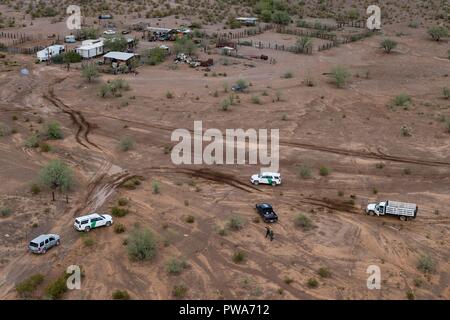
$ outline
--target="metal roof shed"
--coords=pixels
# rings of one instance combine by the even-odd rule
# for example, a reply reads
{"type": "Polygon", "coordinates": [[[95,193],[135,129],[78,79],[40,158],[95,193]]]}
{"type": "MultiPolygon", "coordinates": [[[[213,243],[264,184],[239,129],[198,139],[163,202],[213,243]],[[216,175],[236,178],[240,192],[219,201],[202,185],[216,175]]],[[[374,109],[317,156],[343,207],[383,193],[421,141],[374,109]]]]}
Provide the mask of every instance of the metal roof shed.
{"type": "Polygon", "coordinates": [[[103,58],[108,59],[126,62],[136,56],[134,55],[136,54],[130,53],[120,52],[112,51],[103,56],[103,58]]]}

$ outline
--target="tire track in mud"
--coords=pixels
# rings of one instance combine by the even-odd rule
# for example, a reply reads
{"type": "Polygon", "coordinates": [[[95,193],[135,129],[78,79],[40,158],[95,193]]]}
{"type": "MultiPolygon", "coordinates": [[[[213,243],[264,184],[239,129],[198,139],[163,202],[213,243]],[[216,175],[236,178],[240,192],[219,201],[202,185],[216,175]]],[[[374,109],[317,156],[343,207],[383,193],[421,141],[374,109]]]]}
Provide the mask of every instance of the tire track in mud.
{"type": "Polygon", "coordinates": [[[424,160],[416,158],[412,158],[395,156],[389,155],[384,153],[377,148],[377,152],[366,152],[362,151],[328,147],[305,143],[288,141],[280,141],[280,145],[309,150],[329,153],[347,156],[363,158],[390,161],[394,162],[421,165],[427,166],[450,167],[450,162],[439,161],[435,160],[424,160]]]}

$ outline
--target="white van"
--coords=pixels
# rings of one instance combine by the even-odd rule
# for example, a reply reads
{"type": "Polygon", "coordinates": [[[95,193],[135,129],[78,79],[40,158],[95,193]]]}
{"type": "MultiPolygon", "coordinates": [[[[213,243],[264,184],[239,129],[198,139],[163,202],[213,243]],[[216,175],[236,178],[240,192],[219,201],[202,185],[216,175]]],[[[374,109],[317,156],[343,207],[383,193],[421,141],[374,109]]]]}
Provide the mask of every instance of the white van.
{"type": "Polygon", "coordinates": [[[74,224],[74,228],[79,231],[89,232],[90,230],[98,227],[105,226],[109,227],[113,224],[113,220],[111,216],[106,214],[102,215],[100,214],[94,213],[89,215],[83,216],[76,218],[74,224]]]}
{"type": "Polygon", "coordinates": [[[268,172],[263,172],[263,173],[252,175],[250,180],[252,184],[257,185],[261,183],[262,184],[269,184],[273,186],[275,186],[281,184],[281,177],[280,173],[268,172]]]}
{"type": "Polygon", "coordinates": [[[65,36],[65,42],[68,43],[76,43],[76,39],[74,35],[67,35],[69,36],[65,36]]]}

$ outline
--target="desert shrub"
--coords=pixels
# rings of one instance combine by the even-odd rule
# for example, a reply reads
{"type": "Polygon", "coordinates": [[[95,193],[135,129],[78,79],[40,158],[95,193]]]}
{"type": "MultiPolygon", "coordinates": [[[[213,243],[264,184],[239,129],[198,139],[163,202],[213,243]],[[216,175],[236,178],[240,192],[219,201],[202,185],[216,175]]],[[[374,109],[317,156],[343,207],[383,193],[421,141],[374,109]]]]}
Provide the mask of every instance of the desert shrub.
{"type": "Polygon", "coordinates": [[[411,130],[408,126],[405,125],[401,127],[400,132],[403,137],[410,137],[412,135],[411,130]]]}
{"type": "Polygon", "coordinates": [[[330,174],[330,170],[329,168],[325,166],[321,166],[319,170],[319,174],[322,176],[328,176],[330,174]]]}
{"type": "Polygon", "coordinates": [[[129,212],[129,210],[127,209],[114,206],[114,207],[111,208],[111,214],[116,217],[122,217],[126,216],[129,212]]]}
{"type": "Polygon", "coordinates": [[[64,191],[68,191],[73,187],[74,183],[73,174],[71,169],[63,162],[59,160],[53,160],[41,170],[39,176],[39,180],[41,184],[49,188],[53,191],[57,190],[64,191]]]}
{"type": "Polygon", "coordinates": [[[230,106],[231,106],[231,104],[230,99],[227,98],[225,99],[221,102],[221,107],[223,111],[228,111],[230,106]]]}
{"type": "Polygon", "coordinates": [[[94,243],[94,239],[92,239],[92,238],[88,236],[84,236],[83,239],[83,243],[85,247],[91,247],[93,246],[95,242],[94,243]]]}
{"type": "Polygon", "coordinates": [[[408,290],[406,293],[406,296],[408,300],[413,300],[415,299],[415,295],[413,291],[412,290],[408,290]]]}
{"type": "Polygon", "coordinates": [[[318,275],[322,278],[330,278],[331,276],[331,272],[328,268],[324,267],[320,267],[318,271],[318,275]]]}
{"type": "Polygon", "coordinates": [[[293,78],[293,73],[290,71],[285,72],[282,76],[282,78],[287,79],[293,78]]]}
{"type": "Polygon", "coordinates": [[[391,39],[384,39],[380,44],[381,48],[383,48],[386,53],[390,53],[397,45],[397,42],[391,39]]]}
{"type": "Polygon", "coordinates": [[[100,91],[100,96],[104,98],[108,96],[114,96],[116,97],[121,96],[122,91],[126,91],[130,90],[130,88],[129,83],[122,79],[114,79],[116,80],[109,81],[101,86],[100,91]]]}
{"type": "Polygon", "coordinates": [[[303,37],[299,37],[296,41],[295,47],[295,51],[298,53],[306,53],[310,50],[311,50],[313,45],[313,41],[311,37],[305,36],[301,36],[303,37]]]}
{"type": "Polygon", "coordinates": [[[21,298],[27,298],[31,297],[31,296],[40,284],[42,284],[44,280],[44,276],[41,274],[34,274],[28,278],[18,284],[17,284],[15,288],[18,294],[21,298]]]}
{"type": "Polygon", "coordinates": [[[90,63],[83,66],[81,72],[82,77],[86,78],[90,83],[92,80],[93,79],[99,77],[99,73],[97,68],[95,64],[91,63],[90,63]]]}
{"type": "Polygon", "coordinates": [[[126,198],[119,198],[118,201],[118,205],[121,206],[126,206],[129,202],[130,201],[126,198]]]}
{"type": "Polygon", "coordinates": [[[444,87],[442,90],[443,95],[445,99],[450,99],[450,89],[448,87],[444,87]]]}
{"type": "Polygon", "coordinates": [[[87,28],[83,28],[81,31],[81,36],[86,38],[87,39],[96,39],[99,37],[100,33],[100,32],[98,29],[91,27],[87,28]]]}
{"type": "Polygon", "coordinates": [[[194,223],[195,219],[195,217],[191,215],[188,215],[185,220],[187,223],[194,223]]]}
{"type": "Polygon", "coordinates": [[[417,21],[411,21],[408,25],[408,27],[416,29],[414,28],[418,28],[420,23],[417,21]]]}
{"type": "Polygon", "coordinates": [[[128,254],[130,259],[134,261],[143,261],[152,259],[156,254],[157,249],[155,240],[153,235],[151,231],[147,229],[135,228],[131,233],[127,241],[128,254]]]}
{"type": "Polygon", "coordinates": [[[343,67],[341,66],[336,66],[336,67],[332,69],[330,74],[333,80],[333,81],[338,88],[343,88],[347,83],[351,75],[349,71],[343,67]]]}
{"type": "Polygon", "coordinates": [[[189,266],[188,265],[186,261],[182,259],[174,259],[176,258],[172,259],[167,262],[166,269],[169,274],[179,274],[185,269],[189,266]]]}
{"type": "Polygon", "coordinates": [[[448,37],[449,33],[447,28],[444,26],[433,26],[428,29],[428,33],[432,38],[433,40],[440,41],[442,38],[447,37],[448,37]]]}
{"type": "Polygon", "coordinates": [[[417,269],[423,272],[424,273],[431,273],[435,272],[436,268],[436,262],[428,255],[423,255],[421,256],[420,256],[417,262],[417,269]]]}
{"type": "Polygon", "coordinates": [[[45,132],[45,137],[46,135],[47,139],[54,140],[62,139],[63,138],[63,134],[59,123],[55,121],[52,121],[46,125],[45,132]]]}
{"type": "Polygon", "coordinates": [[[120,234],[120,233],[124,233],[126,231],[126,227],[121,223],[118,223],[114,224],[114,229],[115,233],[120,234]]]}
{"type": "Polygon", "coordinates": [[[408,95],[403,93],[401,94],[396,96],[393,100],[393,104],[394,106],[398,106],[402,107],[407,105],[411,103],[412,101],[411,97],[408,95]]]}
{"type": "Polygon", "coordinates": [[[9,135],[10,133],[11,135],[11,131],[9,127],[2,123],[0,123],[0,137],[4,137],[9,135]]]}
{"type": "Polygon", "coordinates": [[[304,179],[308,179],[311,178],[312,174],[311,173],[311,169],[306,165],[301,165],[298,169],[298,173],[300,177],[304,179]]]}
{"type": "Polygon", "coordinates": [[[135,178],[130,179],[125,182],[121,185],[122,187],[131,190],[135,190],[137,186],[141,184],[141,182],[139,178],[135,177],[135,178]]]}
{"type": "Polygon", "coordinates": [[[181,37],[183,38],[177,38],[175,42],[173,47],[175,54],[178,54],[183,53],[189,55],[194,55],[196,51],[197,48],[194,42],[190,39],[186,37],[181,37]]]}
{"type": "Polygon", "coordinates": [[[166,58],[167,54],[165,49],[159,48],[152,48],[154,49],[149,49],[144,52],[142,56],[143,56],[143,61],[145,64],[152,65],[157,65],[163,62],[166,58]]]}
{"type": "Polygon", "coordinates": [[[134,140],[130,137],[124,137],[120,140],[119,145],[119,147],[121,151],[126,152],[132,149],[133,149],[134,145],[134,140]]]}
{"type": "Polygon", "coordinates": [[[39,145],[41,153],[42,152],[49,152],[51,151],[51,147],[48,143],[42,142],[39,145]]]}
{"type": "Polygon", "coordinates": [[[243,263],[245,261],[246,257],[246,253],[244,251],[240,250],[234,252],[232,259],[234,263],[243,263]]]}
{"type": "Polygon", "coordinates": [[[126,51],[127,47],[128,47],[128,43],[126,38],[120,35],[115,37],[105,39],[104,42],[104,46],[107,51],[115,51],[122,52],[126,51]]]}
{"type": "Polygon", "coordinates": [[[158,181],[154,180],[152,183],[152,190],[153,194],[159,194],[160,192],[160,185],[158,181]]]}
{"type": "Polygon", "coordinates": [[[41,191],[41,189],[39,185],[35,183],[33,184],[32,184],[30,188],[30,192],[34,195],[36,195],[40,193],[41,191]]]}
{"type": "Polygon", "coordinates": [[[66,275],[62,275],[54,281],[49,284],[45,290],[46,297],[53,300],[60,299],[68,289],[66,283],[67,279],[66,275]]]}
{"type": "Polygon", "coordinates": [[[251,97],[251,100],[254,105],[255,104],[261,104],[261,100],[258,96],[254,95],[251,97]]]}
{"type": "Polygon", "coordinates": [[[446,119],[445,122],[445,126],[447,134],[448,133],[450,133],[450,119],[446,119]]]}
{"type": "Polygon", "coordinates": [[[271,21],[276,24],[284,25],[288,25],[291,21],[291,17],[289,15],[286,11],[277,10],[271,14],[271,21]]]}
{"type": "Polygon", "coordinates": [[[305,231],[311,230],[314,226],[314,225],[311,219],[307,216],[305,214],[299,213],[295,218],[294,222],[297,227],[302,229],[305,231]]]}
{"type": "Polygon", "coordinates": [[[28,148],[36,148],[38,147],[41,140],[39,136],[35,133],[33,134],[25,140],[25,146],[28,148]]]}
{"type": "Polygon", "coordinates": [[[182,285],[177,285],[173,287],[172,291],[172,295],[176,298],[180,299],[186,296],[188,289],[188,288],[182,285]]]}
{"type": "Polygon", "coordinates": [[[69,51],[62,54],[61,55],[63,59],[63,62],[67,64],[68,63],[77,63],[81,62],[82,58],[81,55],[74,51],[69,51]]]}
{"type": "Polygon", "coordinates": [[[227,228],[234,231],[238,231],[242,229],[244,225],[243,219],[239,216],[234,216],[230,218],[227,223],[227,228]]]}
{"type": "Polygon", "coordinates": [[[173,93],[172,93],[169,91],[167,91],[166,94],[166,98],[168,99],[172,99],[173,97],[173,93]]]}
{"type": "Polygon", "coordinates": [[[307,283],[308,287],[313,288],[317,288],[319,284],[318,280],[314,278],[309,278],[311,279],[308,279],[307,283]]]}
{"type": "Polygon", "coordinates": [[[115,290],[112,294],[112,299],[115,300],[128,300],[131,298],[126,290],[115,290]]]}

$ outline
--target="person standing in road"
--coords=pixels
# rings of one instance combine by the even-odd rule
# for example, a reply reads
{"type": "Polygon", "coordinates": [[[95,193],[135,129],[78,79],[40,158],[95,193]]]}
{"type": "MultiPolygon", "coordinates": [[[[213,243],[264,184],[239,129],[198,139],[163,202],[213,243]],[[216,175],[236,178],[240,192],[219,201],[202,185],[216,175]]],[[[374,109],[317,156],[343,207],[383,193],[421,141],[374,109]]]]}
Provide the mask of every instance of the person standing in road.
{"type": "Polygon", "coordinates": [[[266,226],[265,229],[266,227],[266,233],[265,238],[268,238],[270,236],[271,232],[271,231],[270,227],[266,226]]]}

